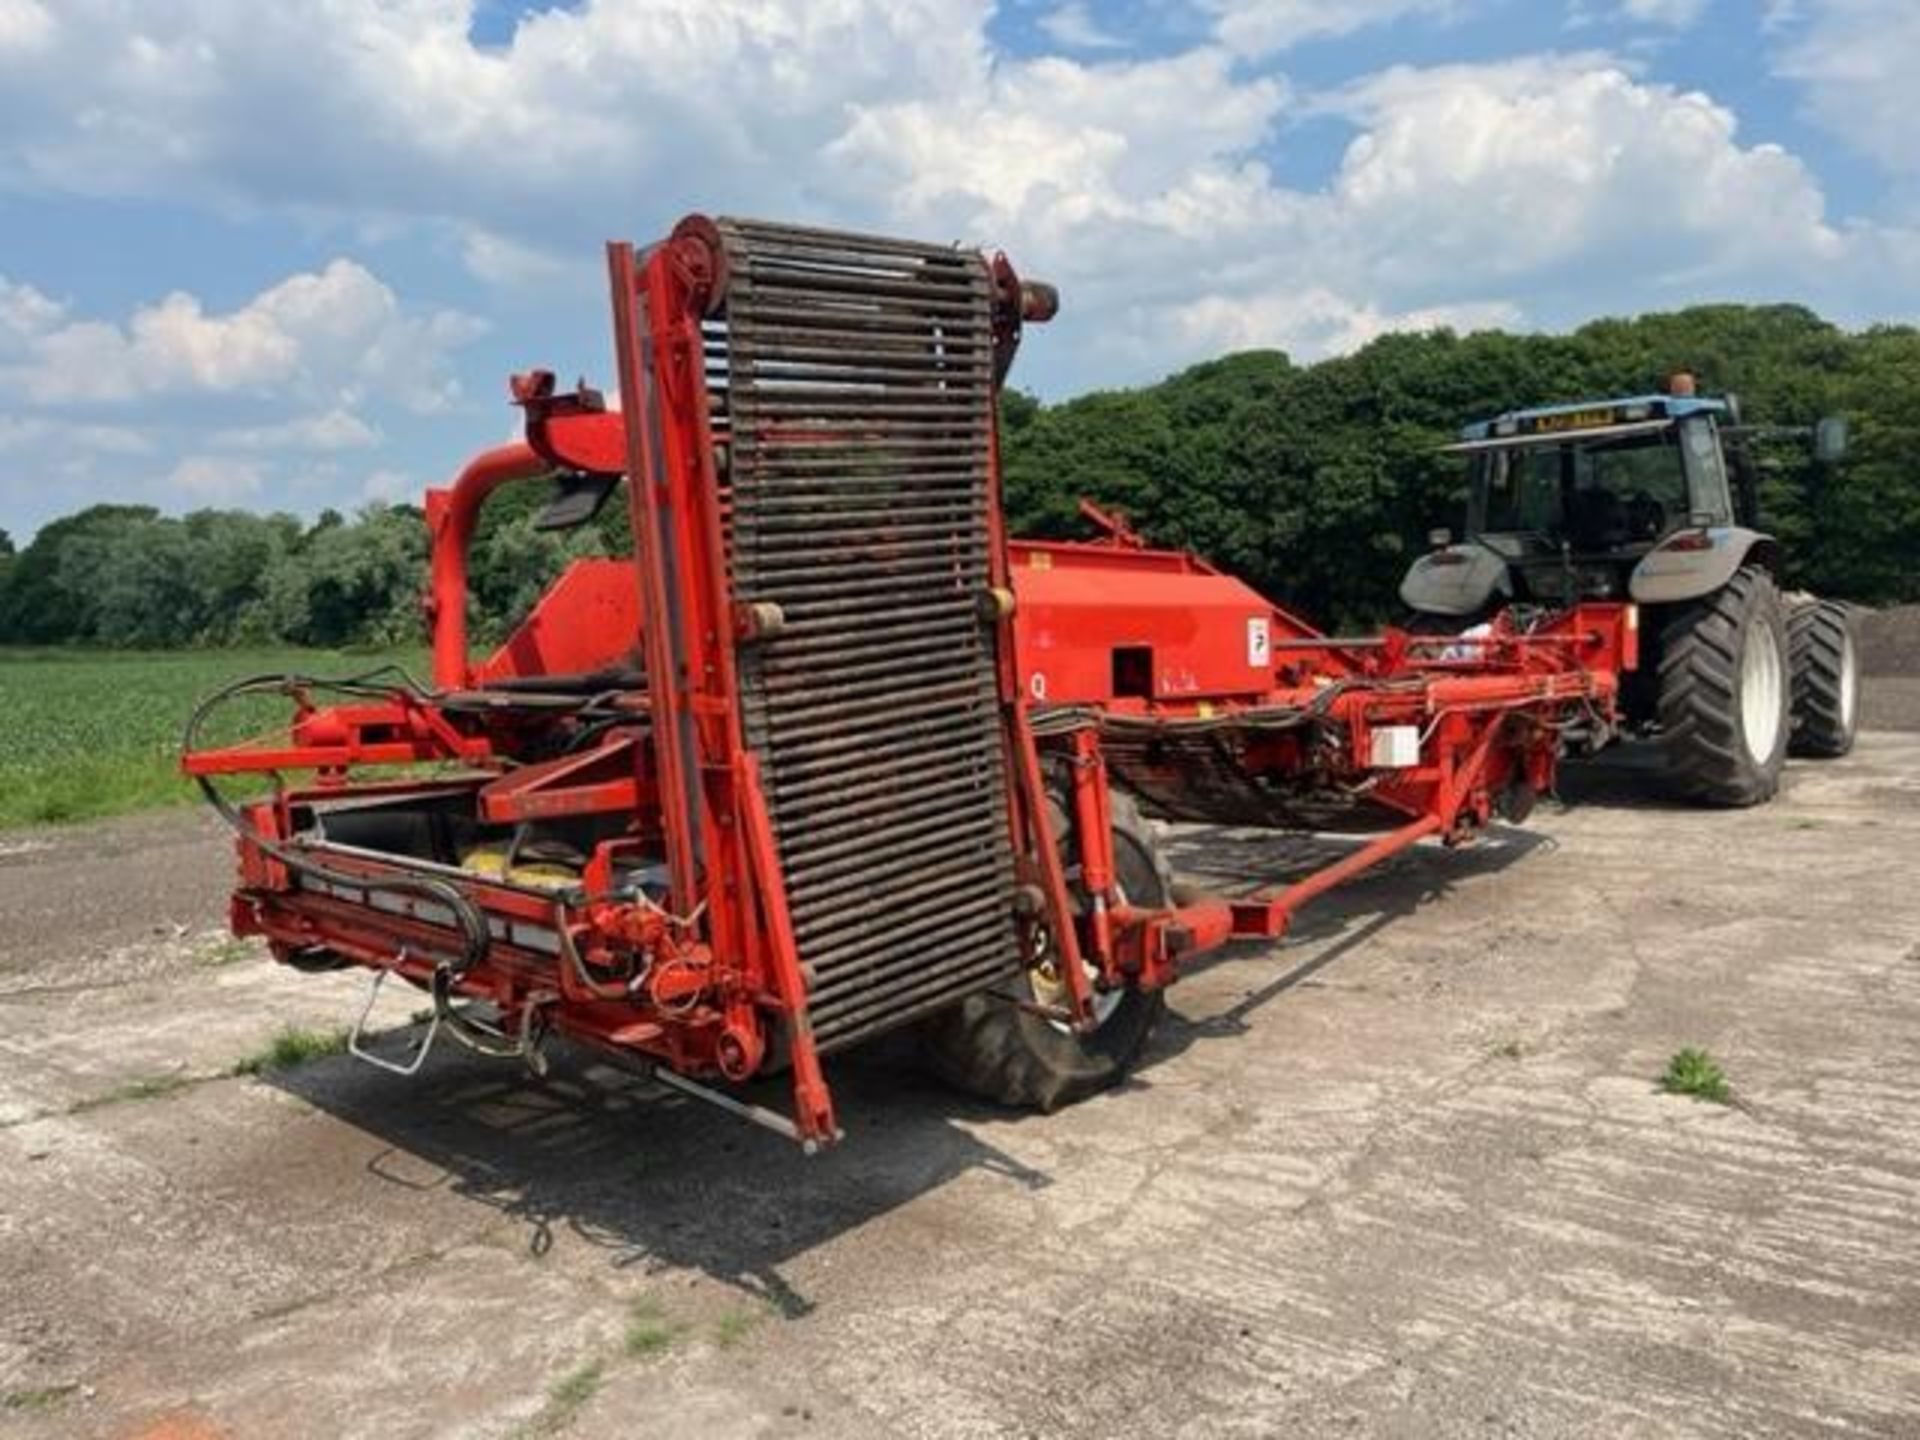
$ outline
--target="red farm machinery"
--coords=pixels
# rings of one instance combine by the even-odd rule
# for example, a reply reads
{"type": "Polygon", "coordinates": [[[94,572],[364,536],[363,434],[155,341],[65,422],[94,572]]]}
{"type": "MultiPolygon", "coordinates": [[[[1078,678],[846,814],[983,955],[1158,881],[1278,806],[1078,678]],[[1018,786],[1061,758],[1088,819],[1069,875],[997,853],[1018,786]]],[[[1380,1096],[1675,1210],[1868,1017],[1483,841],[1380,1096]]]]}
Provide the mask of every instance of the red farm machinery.
{"type": "Polygon", "coordinates": [[[1230,939],[1279,936],[1300,904],[1426,836],[1461,844],[1552,786],[1564,732],[1606,733],[1637,639],[1632,605],[1584,602],[1463,637],[1326,637],[1193,556],[1147,547],[1115,519],[1096,543],[1010,542],[1001,523],[995,398],[1026,324],[1049,319],[1057,302],[1000,256],[853,234],[693,216],[653,247],[609,246],[620,405],[557,389],[544,371],[515,378],[525,438],[480,455],[426,501],[432,540],[432,685],[389,671],[342,680],[262,675],[210,696],[189,724],[184,765],[239,834],[231,924],[296,969],[368,968],[372,998],[395,975],[429,992],[434,1017],[407,1059],[353,1045],[388,1068],[415,1069],[438,1033],[538,1067],[553,1035],[611,1052],[674,1088],[816,1146],[840,1135],[822,1061],[885,1032],[915,1026],[937,1070],[991,1099],[1049,1108],[1113,1081],[1137,1057],[1181,969],[1230,939]],[[500,485],[557,482],[554,511],[581,516],[624,481],[635,556],[575,562],[494,655],[475,663],[467,651],[466,552],[482,503],[500,485]],[[1373,833],[1337,863],[1248,899],[1229,900],[1176,887],[1143,816],[1373,833]],[[223,748],[201,743],[206,718],[229,699],[281,692],[294,711],[285,731],[223,748]],[[265,798],[229,801],[217,777],[273,774],[265,798]]]}

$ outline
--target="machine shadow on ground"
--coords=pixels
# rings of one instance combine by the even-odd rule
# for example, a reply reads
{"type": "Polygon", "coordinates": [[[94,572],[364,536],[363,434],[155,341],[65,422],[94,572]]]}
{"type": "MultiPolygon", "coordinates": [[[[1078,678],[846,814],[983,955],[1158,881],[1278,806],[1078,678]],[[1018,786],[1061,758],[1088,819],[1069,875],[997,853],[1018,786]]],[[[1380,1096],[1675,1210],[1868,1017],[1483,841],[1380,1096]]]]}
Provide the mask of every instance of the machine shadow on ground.
{"type": "MultiPolygon", "coordinates": [[[[1458,883],[1501,871],[1555,842],[1541,833],[1497,824],[1471,846],[1449,849],[1431,841],[1418,844],[1307,904],[1297,915],[1282,941],[1240,941],[1202,958],[1190,974],[1235,965],[1258,983],[1230,1007],[1208,1014],[1169,1012],[1156,1032],[1141,1071],[1183,1052],[1196,1042],[1245,1036],[1251,1014],[1316,976],[1425,905],[1443,901],[1458,883]]],[[[1234,897],[1272,890],[1341,860],[1373,837],[1190,826],[1165,838],[1165,851],[1178,872],[1201,880],[1209,889],[1234,897]]]]}
{"type": "MultiPolygon", "coordinates": [[[[1045,1188],[1052,1178],[979,1139],[956,1121],[1000,1114],[941,1088],[895,1047],[882,1044],[835,1060],[831,1075],[845,1142],[810,1158],[797,1145],[562,1043],[551,1046],[551,1074],[536,1080],[519,1062],[474,1056],[446,1043],[414,1078],[401,1080],[344,1056],[282,1072],[271,1083],[382,1143],[365,1167],[373,1180],[410,1189],[437,1188],[507,1217],[522,1229],[528,1253],[539,1258],[565,1237],[601,1250],[615,1268],[698,1271],[796,1318],[814,1307],[781,1273],[785,1262],[967,1173],[980,1172],[1021,1191],[1045,1188]]],[[[785,1109],[784,1082],[775,1081],[754,1099],[785,1109]]],[[[418,1042],[419,1026],[385,1036],[395,1048],[418,1042]]]]}
{"type": "MultiPolygon", "coordinates": [[[[271,1083],[380,1142],[366,1169],[381,1185],[440,1189],[513,1220],[536,1257],[566,1236],[602,1251],[616,1268],[692,1269],[798,1317],[813,1306],[782,1274],[789,1260],[971,1172],[1026,1191],[1045,1188],[1052,1178],[983,1141],[966,1122],[1007,1116],[935,1083],[918,1065],[910,1038],[895,1037],[834,1060],[831,1073],[846,1143],[811,1159],[787,1141],[564,1045],[554,1045],[550,1075],[536,1080],[516,1062],[470,1056],[446,1040],[412,1080],[391,1076],[343,1057],[283,1072],[271,1083]]],[[[1147,1070],[1195,1044],[1244,1036],[1249,1013],[1305,981],[1464,878],[1504,868],[1545,842],[1544,837],[1502,827],[1470,849],[1446,853],[1422,846],[1327,896],[1301,914],[1293,941],[1334,940],[1304,961],[1236,946],[1215,963],[1245,965],[1264,982],[1225,1011],[1193,1019],[1170,1011],[1142,1063],[1147,1070]]],[[[1330,862],[1361,840],[1254,831],[1194,830],[1168,837],[1173,862],[1232,892],[1330,862]]],[[[418,1041],[418,1025],[385,1037],[397,1050],[418,1041]]],[[[784,1109],[783,1082],[775,1081],[757,1099],[784,1109]]]]}

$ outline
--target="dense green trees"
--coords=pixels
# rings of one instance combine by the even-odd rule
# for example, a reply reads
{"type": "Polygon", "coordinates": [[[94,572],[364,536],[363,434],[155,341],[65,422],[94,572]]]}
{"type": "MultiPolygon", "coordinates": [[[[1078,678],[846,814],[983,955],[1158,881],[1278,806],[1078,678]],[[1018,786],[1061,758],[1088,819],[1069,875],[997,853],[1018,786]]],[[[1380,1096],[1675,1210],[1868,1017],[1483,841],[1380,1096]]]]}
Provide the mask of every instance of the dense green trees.
{"type": "MultiPolygon", "coordinates": [[[[319,647],[384,646],[423,639],[421,600],[427,573],[427,537],[423,513],[412,505],[370,505],[351,518],[327,509],[308,527],[289,515],[207,510],[169,518],[146,506],[99,505],[48,524],[18,556],[0,544],[0,644],[72,644],[149,648],[286,642],[319,647]]],[[[500,635],[527,610],[567,560],[584,554],[625,553],[625,511],[616,496],[594,524],[565,535],[541,533],[532,522],[550,492],[537,483],[501,491],[485,510],[471,552],[471,604],[474,633],[483,639],[500,635]]]]}
{"type": "MultiPolygon", "coordinates": [[[[1799,306],[1707,306],[1630,320],[1599,320],[1569,335],[1387,335],[1345,358],[1300,367],[1278,352],[1246,352],[1198,365],[1150,388],[1092,394],[1052,407],[1012,391],[1003,400],[1008,509],[1017,532],[1077,534],[1076,501],[1083,495],[1124,510],[1151,539],[1192,547],[1314,618],[1333,624],[1370,623],[1393,613],[1397,579],[1429,528],[1460,521],[1463,469],[1437,452],[1459,423],[1517,405],[1652,390],[1674,369],[1692,369],[1706,393],[1739,393],[1749,421],[1800,425],[1832,412],[1851,422],[1852,452],[1838,469],[1823,470],[1791,444],[1766,450],[1766,523],[1786,540],[1790,582],[1872,603],[1920,599],[1920,330],[1887,326],[1849,334],[1799,306]]],[[[331,646],[417,637],[426,545],[421,513],[410,506],[370,507],[349,520],[329,511],[308,527],[290,517],[207,510],[172,519],[148,507],[99,505],[49,524],[19,553],[0,531],[0,643],[159,646],[277,640],[331,646]]],[[[475,629],[498,634],[525,610],[568,557],[625,549],[623,498],[615,496],[596,524],[562,537],[533,528],[544,488],[520,485],[489,504],[472,556],[475,629]]]]}
{"type": "MultiPolygon", "coordinates": [[[[146,648],[282,642],[323,647],[402,644],[422,638],[420,599],[426,580],[427,541],[423,515],[416,507],[373,505],[349,519],[328,511],[308,528],[290,516],[207,510],[172,519],[145,507],[98,506],[47,526],[17,558],[0,562],[0,644],[78,644],[146,648]]],[[[562,539],[536,533],[529,514],[503,515],[484,524],[474,544],[473,617],[478,635],[498,634],[523,613],[568,556],[602,549],[598,535],[562,539]]]]}

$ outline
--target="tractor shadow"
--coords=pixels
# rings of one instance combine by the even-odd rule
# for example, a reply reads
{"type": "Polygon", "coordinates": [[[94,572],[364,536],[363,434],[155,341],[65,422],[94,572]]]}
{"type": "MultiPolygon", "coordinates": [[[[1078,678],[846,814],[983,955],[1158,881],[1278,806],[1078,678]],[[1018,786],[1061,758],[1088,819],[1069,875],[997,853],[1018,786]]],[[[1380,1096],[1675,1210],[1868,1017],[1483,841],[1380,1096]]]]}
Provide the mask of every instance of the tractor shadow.
{"type": "MultiPolygon", "coordinates": [[[[1496,824],[1473,846],[1450,850],[1432,840],[1417,844],[1305,905],[1281,940],[1236,941],[1190,967],[1189,974],[1201,974],[1218,966],[1235,965],[1276,972],[1225,1009],[1198,1016],[1171,1008],[1155,1034],[1142,1069],[1171,1058],[1196,1043],[1245,1036],[1253,1013],[1316,976],[1424,906],[1443,901],[1460,883],[1499,872],[1556,842],[1538,832],[1496,824]]],[[[1373,838],[1209,827],[1182,827],[1163,838],[1163,847],[1176,872],[1232,899],[1273,890],[1344,858],[1373,838]]]]}
{"type": "MultiPolygon", "coordinates": [[[[1614,744],[1596,755],[1562,761],[1557,778],[1558,801],[1567,807],[1591,805],[1599,808],[1664,812],[1699,812],[1701,804],[1677,793],[1665,774],[1659,749],[1652,741],[1641,739],[1614,744]]],[[[1555,800],[1543,798],[1541,804],[1551,806],[1555,800]]]]}
{"type": "MultiPolygon", "coordinates": [[[[834,1059],[831,1077],[846,1141],[812,1158],[791,1141],[670,1091],[563,1042],[552,1045],[549,1077],[535,1080],[519,1063],[476,1057],[448,1044],[407,1082],[346,1059],[282,1072],[270,1082],[382,1143],[365,1168],[376,1181],[412,1189],[437,1188],[511,1219],[519,1228],[528,1256],[542,1258],[562,1239],[591,1246],[616,1269],[654,1273],[694,1270],[796,1319],[816,1308],[783,1274],[786,1263],[959,1177],[981,1171],[1020,1191],[1043,1190],[1052,1178],[987,1143],[956,1122],[1001,1114],[939,1087],[885,1043],[834,1059]]],[[[748,1097],[784,1110],[784,1085],[775,1080],[748,1097]]],[[[419,1041],[419,1026],[409,1026],[386,1037],[396,1048],[419,1041]]]]}

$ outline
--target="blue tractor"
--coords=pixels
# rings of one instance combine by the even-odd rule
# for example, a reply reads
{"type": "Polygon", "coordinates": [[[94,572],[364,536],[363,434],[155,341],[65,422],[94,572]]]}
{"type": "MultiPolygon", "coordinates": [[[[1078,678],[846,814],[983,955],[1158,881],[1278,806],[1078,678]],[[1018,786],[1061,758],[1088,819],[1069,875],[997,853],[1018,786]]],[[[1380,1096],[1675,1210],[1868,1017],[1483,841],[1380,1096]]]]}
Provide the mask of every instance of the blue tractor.
{"type": "Polygon", "coordinates": [[[1859,677],[1854,626],[1847,606],[1779,587],[1780,545],[1760,524],[1757,445],[1810,438],[1816,460],[1833,464],[1845,450],[1845,423],[1829,418],[1810,428],[1744,426],[1735,400],[1700,397],[1688,376],[1678,375],[1667,392],[1513,411],[1465,427],[1450,449],[1470,465],[1469,505],[1463,536],[1434,531],[1432,550],[1414,563],[1400,586],[1416,631],[1468,635],[1502,609],[1524,624],[1528,613],[1587,599],[1634,600],[1641,610],[1642,661],[1623,698],[1628,729],[1656,741],[1674,788],[1705,803],[1750,806],[1774,795],[1787,753],[1834,757],[1852,748],[1858,719],[1859,677]]]}

